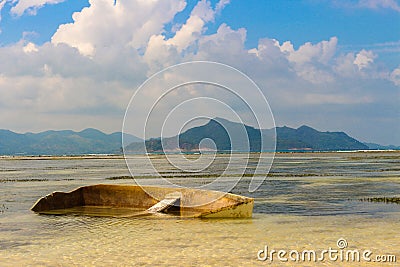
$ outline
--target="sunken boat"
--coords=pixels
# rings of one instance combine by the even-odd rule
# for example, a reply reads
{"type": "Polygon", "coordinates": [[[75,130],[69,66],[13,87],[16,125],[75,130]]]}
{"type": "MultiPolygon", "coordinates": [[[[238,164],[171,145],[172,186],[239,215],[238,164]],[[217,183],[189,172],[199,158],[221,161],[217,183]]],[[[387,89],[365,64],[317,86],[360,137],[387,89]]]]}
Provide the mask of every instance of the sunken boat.
{"type": "Polygon", "coordinates": [[[123,217],[149,216],[153,215],[166,216],[164,215],[197,218],[251,218],[254,204],[254,199],[248,197],[222,192],[216,191],[185,188],[175,188],[148,186],[100,184],[80,187],[70,192],[54,192],[46,196],[39,199],[30,210],[40,214],[61,215],[68,214],[94,216],[123,217]]]}

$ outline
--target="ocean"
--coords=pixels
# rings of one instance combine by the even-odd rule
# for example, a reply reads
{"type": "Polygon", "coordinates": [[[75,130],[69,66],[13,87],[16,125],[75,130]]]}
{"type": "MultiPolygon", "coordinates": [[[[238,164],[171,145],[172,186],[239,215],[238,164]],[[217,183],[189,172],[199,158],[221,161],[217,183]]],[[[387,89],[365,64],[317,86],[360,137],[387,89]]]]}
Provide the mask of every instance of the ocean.
{"type": "MultiPolygon", "coordinates": [[[[152,169],[146,167],[141,163],[147,155],[131,155],[130,160],[135,179],[131,178],[124,158],[119,156],[53,157],[0,157],[0,266],[209,266],[264,266],[268,265],[329,266],[347,265],[352,266],[398,266],[400,261],[400,204],[360,201],[367,197],[400,197],[400,152],[332,152],[328,153],[276,153],[269,176],[254,193],[247,192],[251,176],[242,177],[231,192],[255,198],[253,219],[187,219],[171,216],[151,216],[131,218],[121,218],[78,216],[69,215],[63,216],[38,215],[29,210],[37,199],[54,191],[70,191],[80,186],[94,184],[134,184],[142,181],[157,184],[157,180],[152,169]]],[[[183,186],[207,184],[216,178],[208,170],[192,176],[178,172],[165,163],[163,155],[152,155],[154,167],[170,181],[183,186]]],[[[224,166],[227,154],[217,155],[217,166],[224,166]]],[[[234,168],[226,175],[226,179],[238,179],[234,168]]],[[[234,164],[242,160],[243,154],[236,154],[234,164]]],[[[255,153],[253,157],[264,157],[255,153]]],[[[196,155],[187,155],[195,159],[196,155]]]]}

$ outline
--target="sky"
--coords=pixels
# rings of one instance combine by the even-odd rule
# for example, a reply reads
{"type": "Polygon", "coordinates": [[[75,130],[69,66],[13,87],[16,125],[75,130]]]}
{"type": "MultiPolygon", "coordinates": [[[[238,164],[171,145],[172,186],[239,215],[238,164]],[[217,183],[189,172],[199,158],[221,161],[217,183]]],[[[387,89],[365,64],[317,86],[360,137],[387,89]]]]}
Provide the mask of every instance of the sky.
{"type": "MultiPolygon", "coordinates": [[[[209,1],[161,0],[0,0],[0,128],[22,133],[64,129],[81,130],[91,127],[108,133],[121,131],[124,114],[130,99],[141,84],[158,71],[175,64],[196,60],[220,62],[240,70],[255,82],[269,103],[277,126],[298,127],[305,124],[322,131],[343,131],[360,141],[400,145],[400,0],[312,0],[294,1],[222,0],[209,1]]],[[[142,136],[139,131],[132,134],[142,136]]],[[[148,90],[155,94],[158,90],[148,90]]]]}

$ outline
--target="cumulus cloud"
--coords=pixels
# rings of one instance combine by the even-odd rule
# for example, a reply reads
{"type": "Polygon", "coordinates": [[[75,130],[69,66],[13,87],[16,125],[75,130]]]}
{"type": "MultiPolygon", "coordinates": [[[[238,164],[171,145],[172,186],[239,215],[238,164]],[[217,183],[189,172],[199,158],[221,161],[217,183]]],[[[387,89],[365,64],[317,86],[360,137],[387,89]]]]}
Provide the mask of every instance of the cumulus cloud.
{"type": "Polygon", "coordinates": [[[122,50],[104,53],[100,50],[98,55],[91,59],[81,55],[76,49],[64,44],[54,45],[49,43],[39,46],[28,42],[22,41],[16,44],[0,48],[0,92],[2,96],[0,100],[0,120],[2,127],[19,131],[36,131],[48,129],[59,129],[72,128],[78,131],[89,126],[112,132],[120,129],[124,111],[133,91],[146,77],[146,69],[129,50],[122,50]],[[99,125],[93,125],[96,120],[99,125]],[[78,115],[79,120],[75,120],[78,115]]]}
{"type": "Polygon", "coordinates": [[[246,39],[246,31],[243,27],[237,30],[232,30],[227,24],[223,24],[217,29],[217,33],[206,36],[202,36],[199,40],[199,45],[196,59],[207,58],[210,60],[221,60],[232,64],[232,58],[229,56],[235,55],[236,57],[240,57],[247,56],[248,53],[244,46],[244,43],[246,39]],[[225,53],[226,57],[222,58],[225,53]]]}
{"type": "Polygon", "coordinates": [[[373,63],[376,56],[372,51],[367,51],[363,49],[357,54],[353,62],[354,64],[358,66],[359,70],[361,70],[368,67],[371,63],[373,63]]]}
{"type": "Polygon", "coordinates": [[[73,23],[61,25],[53,36],[51,41],[55,44],[64,43],[76,48],[84,55],[93,56],[97,48],[101,47],[126,46],[130,46],[136,49],[140,49],[146,46],[151,36],[156,33],[161,33],[165,24],[171,21],[176,14],[184,9],[186,5],[186,1],[180,0],[146,1],[140,0],[118,0],[114,6],[113,1],[107,0],[89,0],[90,6],[85,8],[81,11],[73,14],[73,23]]]}
{"type": "Polygon", "coordinates": [[[322,41],[316,44],[308,42],[302,45],[296,50],[294,49],[293,45],[290,41],[286,41],[281,44],[276,40],[272,40],[266,39],[260,40],[259,45],[257,50],[252,50],[249,52],[255,52],[259,57],[263,55],[270,57],[273,55],[276,57],[285,57],[289,63],[290,68],[294,70],[299,77],[316,84],[328,82],[332,82],[334,78],[330,72],[332,60],[336,52],[337,44],[338,40],[336,36],[327,41],[322,41]]]}
{"type": "Polygon", "coordinates": [[[308,42],[301,46],[300,46],[298,50],[294,50],[290,42],[286,42],[280,47],[281,51],[288,53],[288,58],[289,60],[298,64],[302,64],[313,61],[317,61],[325,64],[329,62],[336,50],[337,42],[338,41],[337,37],[333,37],[328,41],[322,41],[314,45],[308,42]]]}
{"type": "Polygon", "coordinates": [[[391,72],[390,77],[391,80],[395,85],[400,86],[400,67],[398,68],[397,68],[391,72]]]}
{"type": "Polygon", "coordinates": [[[355,77],[359,71],[359,69],[355,63],[354,65],[355,57],[354,53],[349,53],[342,55],[338,56],[335,60],[334,71],[343,77],[355,77]]]}
{"type": "Polygon", "coordinates": [[[34,43],[30,42],[24,46],[23,49],[23,50],[25,53],[36,52],[38,51],[38,49],[34,43]]]}
{"type": "Polygon", "coordinates": [[[183,24],[181,28],[177,30],[174,36],[166,41],[166,44],[175,46],[180,52],[185,49],[195,41],[199,39],[200,35],[202,34],[205,29],[205,24],[213,20],[214,19],[215,11],[211,7],[210,1],[201,0],[194,8],[191,13],[185,24],[183,24]]]}
{"type": "Polygon", "coordinates": [[[221,11],[224,6],[230,1],[222,0],[218,2],[215,9],[212,8],[210,2],[205,0],[200,0],[196,5],[191,12],[189,17],[183,25],[181,25],[180,29],[176,29],[173,37],[166,39],[162,33],[153,35],[147,45],[144,56],[145,61],[152,66],[152,70],[161,66],[165,66],[175,60],[175,63],[181,61],[176,57],[183,54],[183,52],[192,48],[192,52],[198,50],[196,46],[204,37],[203,34],[206,29],[207,23],[214,21],[216,14],[221,11]]]}
{"type": "MultiPolygon", "coordinates": [[[[119,130],[124,111],[133,92],[147,77],[167,66],[191,60],[208,60],[226,63],[246,73],[258,84],[269,100],[278,122],[294,125],[299,121],[318,127],[329,126],[326,118],[331,118],[330,130],[335,130],[334,115],[340,110],[346,109],[349,113],[374,110],[373,105],[380,104],[395,108],[400,84],[400,68],[391,70],[378,64],[377,55],[369,49],[362,49],[347,54],[340,51],[339,40],[336,36],[314,43],[305,43],[295,48],[291,40],[277,40],[269,38],[261,38],[256,47],[246,48],[246,28],[233,28],[223,22],[214,33],[206,34],[207,27],[230,1],[222,0],[213,6],[209,1],[199,1],[182,25],[176,26],[173,31],[166,34],[166,25],[174,25],[174,16],[186,8],[185,0],[162,0],[158,1],[136,0],[118,0],[115,5],[111,0],[89,0],[89,6],[73,14],[73,22],[59,26],[50,42],[40,45],[24,40],[12,45],[0,47],[0,122],[2,127],[20,130],[40,130],[52,128],[73,128],[78,130],[89,126],[109,131],[119,130]],[[385,88],[385,94],[381,94],[381,87],[385,88]],[[79,114],[79,122],[75,119],[79,114]]],[[[354,128],[354,118],[343,116],[339,122],[354,128]]]]}

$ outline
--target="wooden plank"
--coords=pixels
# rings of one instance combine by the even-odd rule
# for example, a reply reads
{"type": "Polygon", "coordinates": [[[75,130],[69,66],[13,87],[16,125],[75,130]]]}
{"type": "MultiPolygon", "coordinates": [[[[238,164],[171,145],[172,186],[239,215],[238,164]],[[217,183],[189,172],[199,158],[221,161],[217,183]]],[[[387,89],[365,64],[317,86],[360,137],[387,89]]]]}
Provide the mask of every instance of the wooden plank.
{"type": "Polygon", "coordinates": [[[162,212],[173,206],[180,201],[181,195],[179,192],[175,192],[175,193],[168,194],[165,198],[148,209],[147,210],[148,212],[153,213],[162,212]]]}

